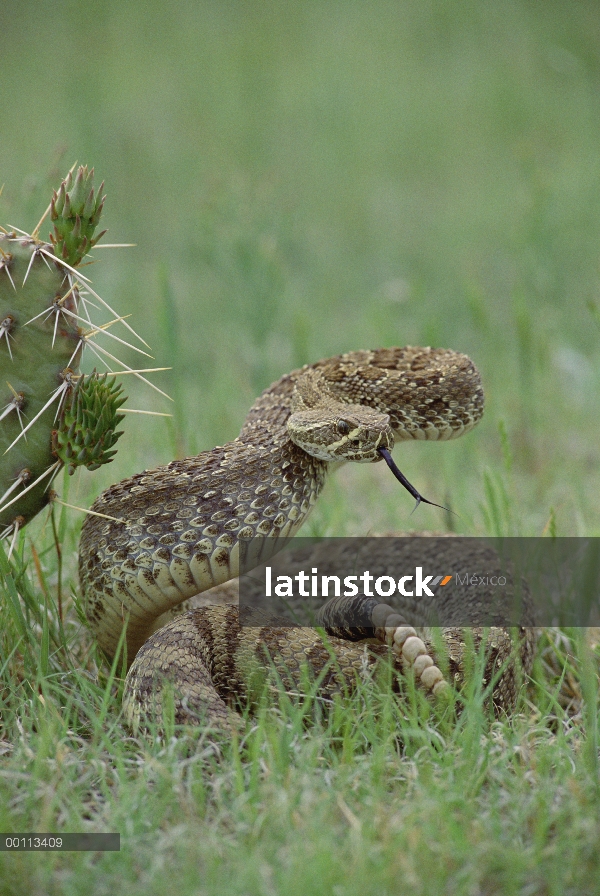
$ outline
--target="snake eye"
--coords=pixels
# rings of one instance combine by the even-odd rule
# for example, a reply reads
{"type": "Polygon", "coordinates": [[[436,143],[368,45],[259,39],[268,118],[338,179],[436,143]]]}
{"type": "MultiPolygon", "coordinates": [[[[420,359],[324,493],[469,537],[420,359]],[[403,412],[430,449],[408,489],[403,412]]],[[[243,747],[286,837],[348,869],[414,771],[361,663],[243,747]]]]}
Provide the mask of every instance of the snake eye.
{"type": "Polygon", "coordinates": [[[337,429],[339,434],[346,435],[350,432],[350,426],[345,420],[341,419],[337,421],[337,429]]]}

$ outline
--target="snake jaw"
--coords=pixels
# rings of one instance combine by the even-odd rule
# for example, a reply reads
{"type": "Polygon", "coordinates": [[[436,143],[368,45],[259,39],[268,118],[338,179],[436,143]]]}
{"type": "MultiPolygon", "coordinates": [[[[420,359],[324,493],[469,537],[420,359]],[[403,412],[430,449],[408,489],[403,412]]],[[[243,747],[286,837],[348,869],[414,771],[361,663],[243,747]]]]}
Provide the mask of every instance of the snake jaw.
{"type": "Polygon", "coordinates": [[[416,502],[413,512],[418,507],[420,503],[424,503],[441,508],[451,513],[454,513],[450,509],[430,501],[422,496],[417,490],[407,479],[397,466],[392,457],[391,453],[388,448],[380,447],[377,450],[386,462],[395,477],[410,494],[415,498],[416,502]]]}

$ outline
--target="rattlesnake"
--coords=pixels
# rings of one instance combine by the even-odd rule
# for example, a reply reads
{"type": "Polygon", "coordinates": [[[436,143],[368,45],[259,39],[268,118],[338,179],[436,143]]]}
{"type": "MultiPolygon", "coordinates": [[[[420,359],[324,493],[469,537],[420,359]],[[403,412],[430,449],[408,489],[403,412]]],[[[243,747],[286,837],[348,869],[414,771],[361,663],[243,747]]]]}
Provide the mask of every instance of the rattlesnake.
{"type": "MultiPolygon", "coordinates": [[[[325,610],[323,621],[330,636],[327,645],[313,629],[277,627],[277,621],[257,619],[252,628],[240,625],[236,606],[202,607],[179,616],[161,628],[173,609],[192,596],[218,586],[280,550],[299,529],[323,487],[329,469],[348,459],[368,463],[384,458],[418,501],[422,499],[391,461],[390,451],[397,440],[448,440],[470,430],[482,416],[484,399],[478,371],[468,357],[448,350],[406,347],[353,352],[320,361],[287,374],[264,391],[252,406],[237,439],[205,453],[144,472],[110,487],[97,499],[83,527],[80,548],[80,573],[86,616],[102,650],[111,658],[117,650],[125,619],[127,658],[132,665],[126,685],[125,710],[131,724],[160,709],[160,676],[173,680],[177,721],[191,721],[201,716],[217,727],[228,726],[227,702],[242,696],[257,665],[274,662],[280,674],[297,687],[306,664],[321,678],[321,691],[327,695],[351,685],[356,675],[387,649],[384,643],[368,648],[345,640],[343,602],[325,610]]],[[[364,634],[395,645],[398,665],[412,665],[429,690],[443,690],[442,674],[429,656],[430,648],[394,609],[372,601],[363,605],[364,634]]],[[[501,634],[500,659],[510,651],[501,634]]]]}

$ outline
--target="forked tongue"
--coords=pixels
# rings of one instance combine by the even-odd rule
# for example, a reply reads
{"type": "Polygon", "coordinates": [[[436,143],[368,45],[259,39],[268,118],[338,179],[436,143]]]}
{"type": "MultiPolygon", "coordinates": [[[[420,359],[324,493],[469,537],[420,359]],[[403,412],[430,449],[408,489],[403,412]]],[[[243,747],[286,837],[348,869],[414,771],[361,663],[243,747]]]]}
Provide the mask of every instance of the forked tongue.
{"type": "Polygon", "coordinates": [[[388,448],[380,447],[376,449],[384,459],[395,477],[402,485],[416,500],[416,504],[412,512],[414,512],[420,503],[424,503],[441,508],[448,512],[453,513],[450,509],[430,501],[422,496],[416,489],[407,479],[397,466],[392,457],[391,453],[388,448]]]}

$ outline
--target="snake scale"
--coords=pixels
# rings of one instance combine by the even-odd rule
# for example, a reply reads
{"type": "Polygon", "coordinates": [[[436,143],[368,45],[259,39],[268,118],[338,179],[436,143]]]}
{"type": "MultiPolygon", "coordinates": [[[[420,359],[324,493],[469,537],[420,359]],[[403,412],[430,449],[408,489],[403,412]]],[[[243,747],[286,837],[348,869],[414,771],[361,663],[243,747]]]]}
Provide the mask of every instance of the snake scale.
{"type": "MultiPolygon", "coordinates": [[[[418,501],[420,496],[394,465],[389,451],[400,440],[449,440],[469,431],[482,416],[484,400],[479,374],[469,357],[449,350],[408,347],[353,352],[326,359],[287,374],[264,391],[254,403],[237,438],[221,447],[135,475],[107,489],[95,502],[82,530],[79,564],[85,611],[98,644],[109,658],[116,653],[126,620],[126,649],[130,666],[125,689],[125,716],[134,728],[144,716],[160,715],[163,680],[173,687],[176,722],[202,722],[217,729],[229,729],[232,717],[231,704],[250,694],[253,675],[273,663],[284,686],[297,689],[307,668],[320,679],[320,692],[327,696],[347,688],[382,655],[391,653],[398,668],[411,667],[427,689],[436,693],[448,686],[431,656],[434,647],[389,606],[360,596],[358,611],[364,625],[350,635],[345,624],[347,601],[333,600],[322,612],[322,622],[329,636],[327,645],[315,629],[278,627],[277,621],[258,618],[252,627],[240,625],[237,606],[204,606],[173,617],[173,610],[193,596],[227,583],[244,570],[277,553],[301,527],[324,485],[328,471],[344,461],[371,462],[384,459],[418,501]],[[359,641],[374,635],[367,648],[359,641]]],[[[498,629],[493,646],[498,662],[510,652],[509,634],[498,629]]],[[[512,677],[498,688],[498,706],[510,705],[516,688],[512,677]]],[[[453,629],[444,636],[451,647],[461,642],[453,629]]]]}

